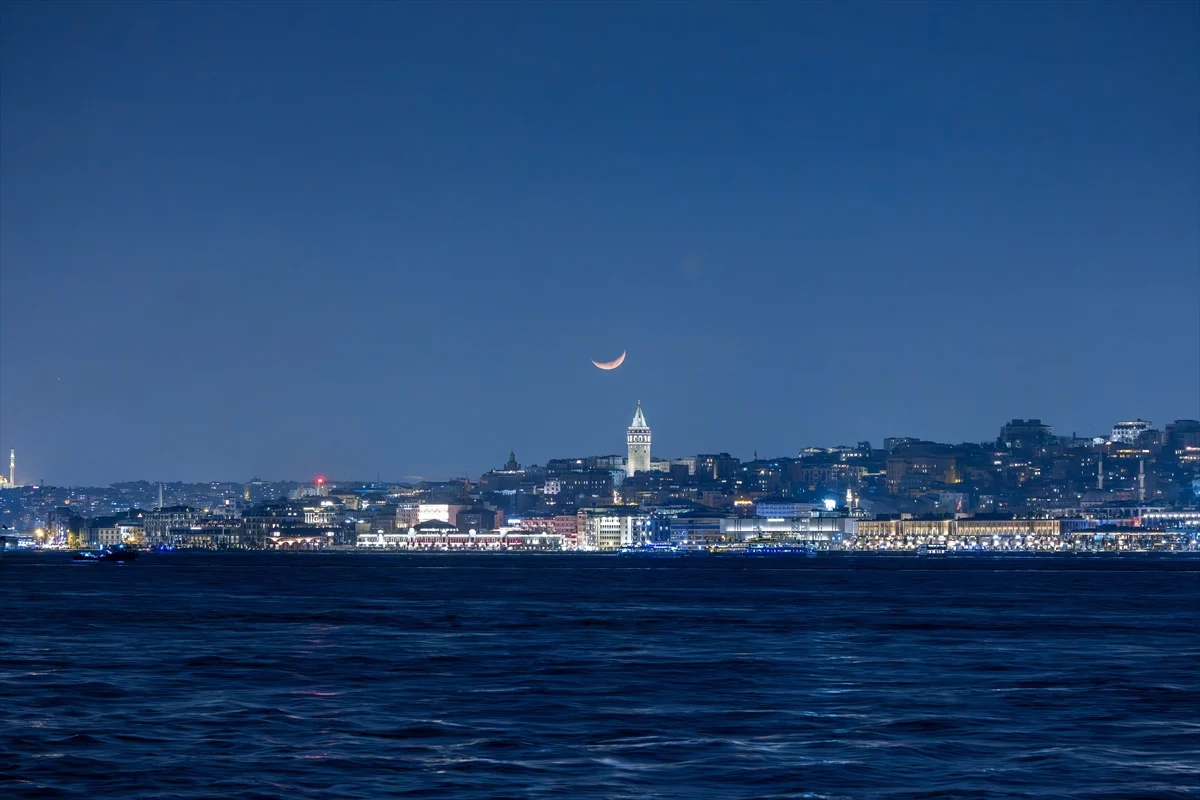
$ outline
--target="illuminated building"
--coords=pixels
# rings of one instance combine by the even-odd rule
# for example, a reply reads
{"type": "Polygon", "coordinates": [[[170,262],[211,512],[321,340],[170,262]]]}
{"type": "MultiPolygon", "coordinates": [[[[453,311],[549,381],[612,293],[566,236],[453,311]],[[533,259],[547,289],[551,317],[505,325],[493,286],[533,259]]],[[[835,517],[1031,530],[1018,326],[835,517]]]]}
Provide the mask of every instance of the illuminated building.
{"type": "Polygon", "coordinates": [[[464,530],[440,521],[432,521],[415,525],[406,532],[390,534],[370,533],[360,534],[357,538],[357,547],[367,549],[447,550],[560,550],[563,545],[562,537],[552,533],[523,531],[507,528],[492,531],[464,530]]]}
{"type": "Polygon", "coordinates": [[[817,510],[817,506],[811,503],[802,503],[780,498],[776,499],[761,498],[753,504],[756,517],[791,519],[810,516],[813,511],[817,510]]]}
{"type": "Polygon", "coordinates": [[[651,517],[632,507],[580,509],[577,516],[577,537],[580,549],[597,551],[614,550],[624,547],[640,546],[648,541],[652,523],[651,517]]]}
{"type": "Polygon", "coordinates": [[[185,505],[162,508],[145,513],[143,518],[145,539],[147,545],[152,546],[171,543],[170,530],[174,528],[189,529],[199,516],[196,510],[185,505]]]}
{"type": "Polygon", "coordinates": [[[628,455],[626,463],[627,476],[632,476],[641,471],[649,471],[651,467],[651,431],[643,414],[642,408],[639,399],[632,423],[627,430],[627,441],[628,455]]]}
{"type": "Polygon", "coordinates": [[[857,548],[871,550],[909,550],[931,545],[945,546],[949,549],[1017,550],[1061,550],[1067,546],[1062,534],[1066,526],[1061,519],[1020,519],[979,515],[973,518],[901,519],[861,520],[857,522],[857,548]]]}
{"type": "Polygon", "coordinates": [[[102,546],[121,544],[139,545],[144,543],[144,529],[140,520],[118,520],[110,526],[97,529],[96,534],[97,543],[102,546]]]}
{"type": "Polygon", "coordinates": [[[244,528],[240,525],[230,524],[228,520],[205,520],[189,526],[170,527],[166,535],[170,542],[178,547],[200,549],[246,549],[249,545],[244,528]]]}
{"type": "Polygon", "coordinates": [[[577,515],[556,515],[553,519],[553,532],[562,538],[563,547],[569,549],[574,549],[578,547],[578,520],[577,515]]]}
{"type": "Polygon", "coordinates": [[[937,484],[950,484],[958,482],[956,458],[943,446],[923,443],[896,448],[888,458],[886,464],[886,479],[888,490],[894,494],[912,494],[925,491],[937,484]]]}
{"type": "Polygon", "coordinates": [[[1136,443],[1140,435],[1147,431],[1151,430],[1151,422],[1138,419],[1134,421],[1122,421],[1115,424],[1112,430],[1110,441],[1115,443],[1132,444],[1136,443]]]}
{"type": "Polygon", "coordinates": [[[813,516],[785,519],[781,518],[745,517],[725,518],[720,521],[720,532],[727,541],[768,540],[780,542],[826,545],[838,545],[853,538],[856,533],[858,520],[852,517],[838,516],[813,516]]]}
{"type": "Polygon", "coordinates": [[[396,527],[399,529],[406,530],[421,521],[420,516],[420,504],[412,502],[401,502],[396,505],[395,517],[396,527]]]}
{"type": "Polygon", "coordinates": [[[305,524],[321,527],[335,526],[339,511],[332,500],[323,500],[318,503],[307,503],[303,505],[304,520],[305,524]]]}
{"type": "Polygon", "coordinates": [[[457,524],[456,518],[458,513],[465,507],[457,504],[423,503],[418,506],[418,523],[437,521],[452,524],[457,524]]]}
{"type": "Polygon", "coordinates": [[[703,511],[680,514],[669,521],[669,541],[673,546],[688,549],[702,549],[728,543],[732,540],[721,530],[723,518],[703,511]]]}

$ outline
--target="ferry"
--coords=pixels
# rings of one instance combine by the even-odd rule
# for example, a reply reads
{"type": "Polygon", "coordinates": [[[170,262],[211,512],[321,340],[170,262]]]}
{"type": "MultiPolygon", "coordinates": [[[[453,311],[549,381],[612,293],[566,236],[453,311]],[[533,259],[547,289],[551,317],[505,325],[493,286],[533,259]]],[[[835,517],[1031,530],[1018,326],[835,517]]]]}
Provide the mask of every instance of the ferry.
{"type": "Polygon", "coordinates": [[[716,551],[723,555],[738,555],[749,556],[772,555],[783,555],[815,557],[819,554],[815,546],[780,542],[782,543],[760,543],[750,544],[743,548],[732,548],[716,551]]]}
{"type": "Polygon", "coordinates": [[[627,556],[631,555],[655,557],[669,557],[674,558],[679,557],[684,553],[678,548],[664,544],[652,544],[640,547],[623,547],[617,551],[618,555],[627,556]]]}
{"type": "Polygon", "coordinates": [[[97,562],[103,561],[110,562],[124,562],[136,560],[138,553],[137,549],[122,544],[118,545],[112,545],[98,551],[79,551],[74,553],[73,558],[78,561],[97,562]]]}

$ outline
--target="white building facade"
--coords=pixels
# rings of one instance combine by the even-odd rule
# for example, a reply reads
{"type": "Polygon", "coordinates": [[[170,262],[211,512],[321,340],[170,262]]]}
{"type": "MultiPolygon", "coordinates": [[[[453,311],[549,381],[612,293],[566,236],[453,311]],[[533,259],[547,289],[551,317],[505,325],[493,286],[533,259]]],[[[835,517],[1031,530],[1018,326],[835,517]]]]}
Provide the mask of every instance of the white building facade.
{"type": "Polygon", "coordinates": [[[609,551],[627,547],[636,547],[645,544],[648,539],[651,527],[651,519],[650,515],[607,509],[581,509],[577,516],[577,538],[579,550],[609,551]]]}
{"type": "Polygon", "coordinates": [[[1115,424],[1112,430],[1110,441],[1115,443],[1134,444],[1142,433],[1151,429],[1151,423],[1140,419],[1133,421],[1122,421],[1115,424]]]}

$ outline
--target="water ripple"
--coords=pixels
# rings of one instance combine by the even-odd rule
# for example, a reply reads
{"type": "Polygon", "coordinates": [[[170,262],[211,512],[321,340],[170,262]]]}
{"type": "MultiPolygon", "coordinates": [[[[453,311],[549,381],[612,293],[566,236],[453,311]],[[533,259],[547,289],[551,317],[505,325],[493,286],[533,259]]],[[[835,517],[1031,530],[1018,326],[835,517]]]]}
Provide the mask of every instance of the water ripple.
{"type": "Polygon", "coordinates": [[[0,793],[7,797],[136,798],[612,797],[765,798],[1075,798],[1184,797],[1200,794],[1200,565],[1191,559],[941,559],[672,560],[668,563],[604,557],[272,554],[186,554],[152,555],[127,568],[71,564],[55,554],[4,555],[0,585],[0,793]]]}

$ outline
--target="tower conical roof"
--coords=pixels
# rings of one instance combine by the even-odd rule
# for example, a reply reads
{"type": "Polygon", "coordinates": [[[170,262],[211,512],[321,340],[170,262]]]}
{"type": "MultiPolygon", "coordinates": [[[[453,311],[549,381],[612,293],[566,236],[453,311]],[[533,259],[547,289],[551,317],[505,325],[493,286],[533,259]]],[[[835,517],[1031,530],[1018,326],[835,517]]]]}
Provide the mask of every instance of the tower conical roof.
{"type": "Polygon", "coordinates": [[[647,423],[642,410],[641,404],[639,398],[631,427],[639,427],[644,428],[649,427],[647,423]]]}

